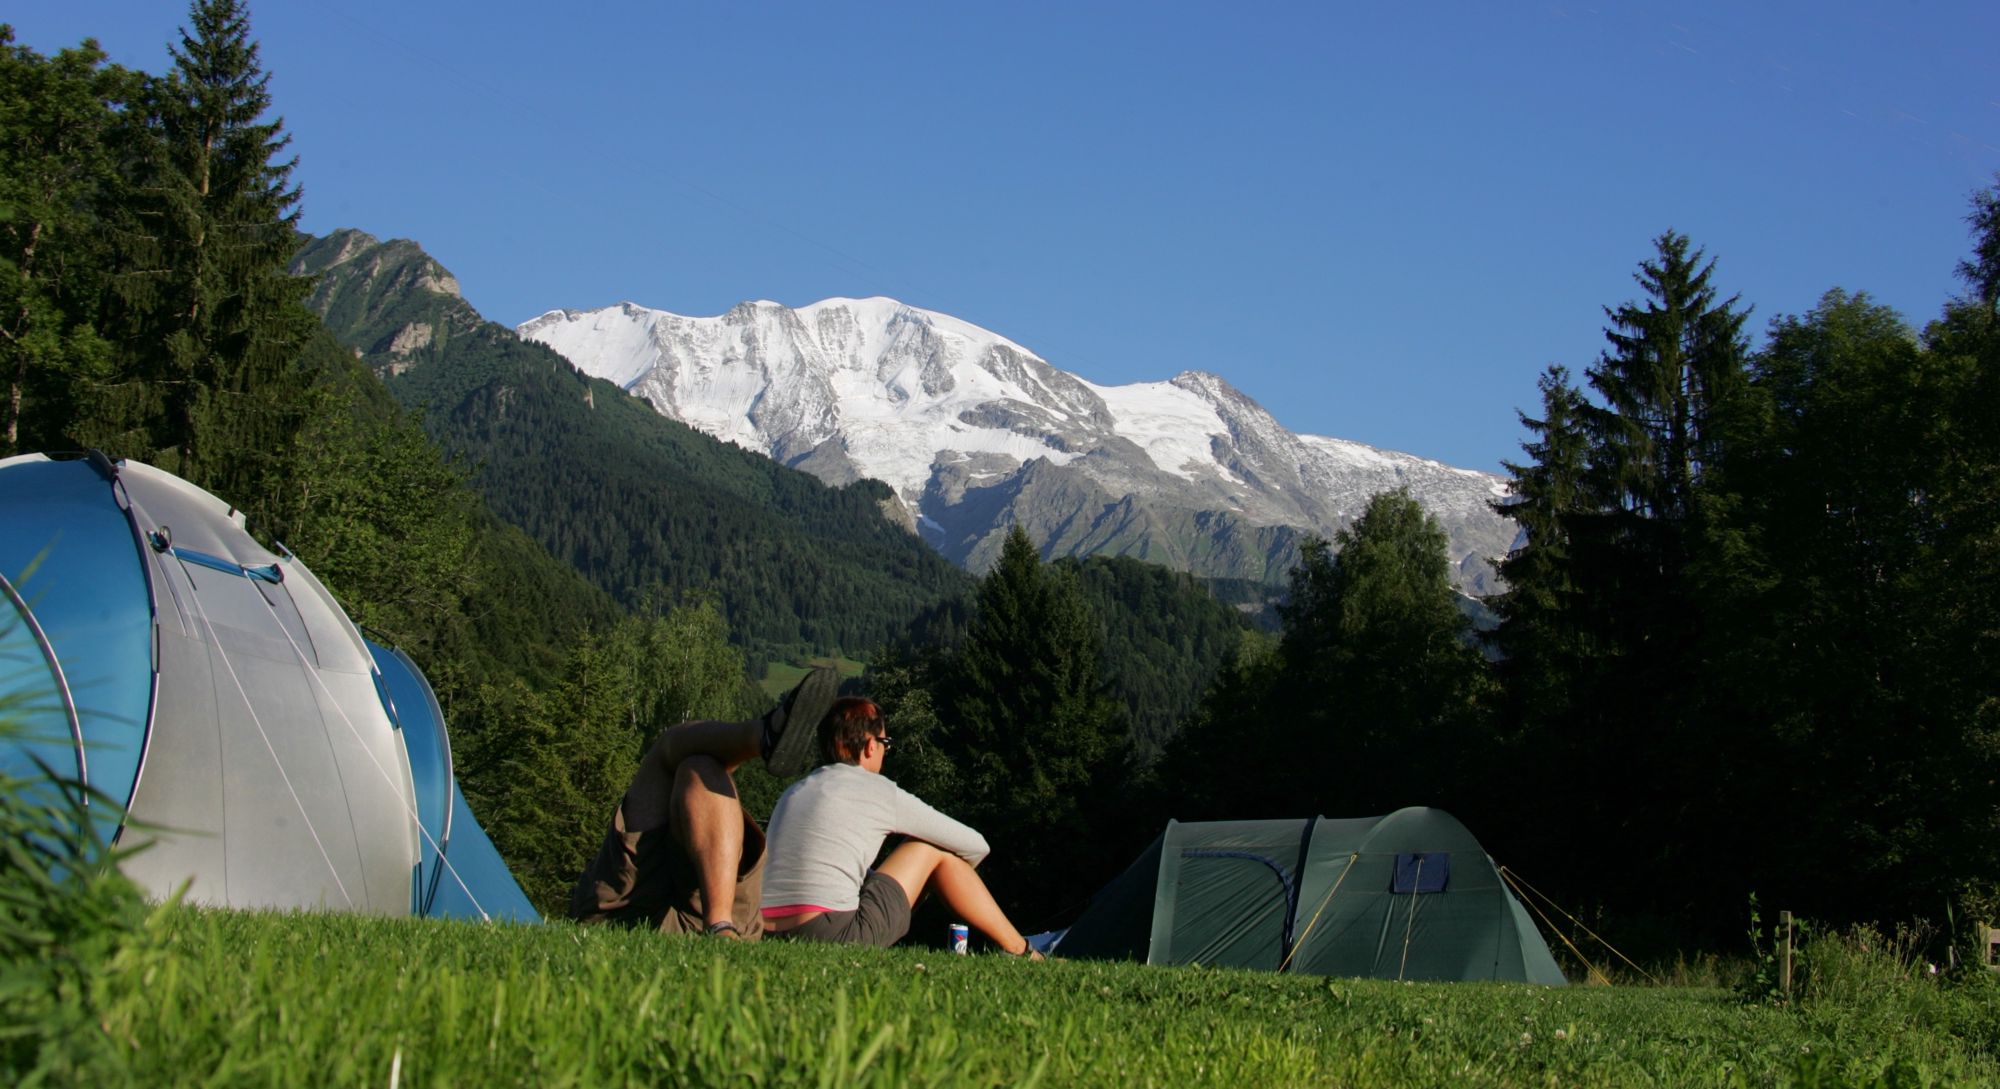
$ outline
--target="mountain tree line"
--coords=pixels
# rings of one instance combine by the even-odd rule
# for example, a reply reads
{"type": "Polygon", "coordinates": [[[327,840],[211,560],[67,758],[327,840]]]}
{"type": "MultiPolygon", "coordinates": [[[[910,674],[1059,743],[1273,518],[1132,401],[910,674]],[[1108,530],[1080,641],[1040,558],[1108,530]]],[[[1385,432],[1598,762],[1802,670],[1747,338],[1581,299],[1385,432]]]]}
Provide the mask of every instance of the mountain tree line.
{"type": "Polygon", "coordinates": [[[2000,868],[1994,837],[2000,773],[1999,671],[1992,653],[2000,631],[2000,447],[1996,439],[1995,191],[1974,198],[1975,257],[1960,268],[1969,290],[1920,333],[1864,294],[1830,290],[1810,313],[1773,319],[1765,345],[1753,352],[1742,330],[1749,311],[1714,288],[1716,265],[1677,233],[1663,235],[1637,277],[1646,298],[1609,310],[1608,348],[1578,386],[1561,367],[1548,370],[1510,506],[1529,538],[1500,568],[1511,588],[1495,602],[1509,745],[1529,803],[1523,850],[1552,861],[1566,851],[1629,862],[1597,873],[1597,895],[1625,909],[1678,912],[1715,927],[1749,890],[1833,918],[1939,913],[1949,903],[1990,911],[2000,868]]]}
{"type": "Polygon", "coordinates": [[[1293,573],[1277,646],[1245,645],[1168,747],[1157,778],[1176,816],[1361,815],[1421,803],[1459,811],[1500,857],[1579,909],[1603,910],[1664,941],[1713,941],[1734,934],[1749,894],[1830,920],[1993,914],[2000,881],[2000,453],[2000,186],[1973,198],[1974,255],[1959,268],[1968,290],[1921,332],[1864,294],[1830,290],[1808,314],[1779,316],[1754,350],[1744,330],[1750,310],[1717,286],[1717,265],[1681,234],[1662,234],[1636,276],[1642,298],[1607,309],[1606,349],[1578,382],[1566,367],[1549,367],[1503,512],[1523,526],[1525,543],[1499,563],[1509,589],[1489,602],[1501,620],[1480,657],[1475,634],[1452,614],[1439,533],[1407,496],[1379,495],[1333,549],[1313,544],[1293,573]]]}

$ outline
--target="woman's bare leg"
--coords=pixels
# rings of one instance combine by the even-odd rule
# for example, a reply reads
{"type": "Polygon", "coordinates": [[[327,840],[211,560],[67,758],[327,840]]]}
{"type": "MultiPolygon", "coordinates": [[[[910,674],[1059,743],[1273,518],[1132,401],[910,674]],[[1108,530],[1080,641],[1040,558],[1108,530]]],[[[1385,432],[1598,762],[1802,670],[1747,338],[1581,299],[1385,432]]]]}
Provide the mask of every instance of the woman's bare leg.
{"type": "Polygon", "coordinates": [[[1028,942],[1007,918],[972,865],[955,855],[920,841],[909,841],[895,848],[876,870],[897,881],[913,906],[926,886],[934,889],[954,913],[985,935],[1004,951],[1016,954],[1027,952],[1028,942]]]}

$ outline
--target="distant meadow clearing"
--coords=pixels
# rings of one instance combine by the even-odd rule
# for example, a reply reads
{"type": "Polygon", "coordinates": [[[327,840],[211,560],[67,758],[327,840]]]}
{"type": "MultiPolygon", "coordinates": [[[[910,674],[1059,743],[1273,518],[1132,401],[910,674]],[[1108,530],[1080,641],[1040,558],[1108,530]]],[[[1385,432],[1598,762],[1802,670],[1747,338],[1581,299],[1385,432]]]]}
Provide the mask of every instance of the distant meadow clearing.
{"type": "Polygon", "coordinates": [[[1081,961],[1021,962],[1002,956],[741,943],[558,924],[528,926],[159,908],[142,931],[27,1023],[4,1027],[12,1046],[42,1047],[40,1071],[23,1084],[486,1086],[1032,1086],[1896,1086],[2000,1084],[2000,984],[1977,969],[1940,981],[1863,937],[1820,941],[1798,1003],[1782,1007],[1727,987],[1414,984],[1081,961]]]}

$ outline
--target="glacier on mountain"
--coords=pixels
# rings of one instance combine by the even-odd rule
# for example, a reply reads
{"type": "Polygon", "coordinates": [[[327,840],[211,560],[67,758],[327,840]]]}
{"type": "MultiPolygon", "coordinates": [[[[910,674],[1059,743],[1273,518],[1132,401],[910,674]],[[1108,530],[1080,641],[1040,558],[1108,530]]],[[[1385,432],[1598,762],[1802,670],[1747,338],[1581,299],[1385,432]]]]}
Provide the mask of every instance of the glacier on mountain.
{"type": "Polygon", "coordinates": [[[867,476],[887,482],[909,507],[921,532],[947,555],[977,570],[990,562],[1008,525],[1020,522],[1051,556],[1109,552],[1134,555],[1205,575],[1280,581],[1305,535],[1331,536],[1357,516],[1373,493],[1405,485],[1447,530],[1458,584],[1472,594],[1494,590],[1491,563],[1515,542],[1515,525],[1490,509],[1506,488],[1498,476],[1338,439],[1294,434],[1215,374],[1190,370],[1168,380],[1103,387],[1055,367],[1022,346],[969,322],[883,298],[833,299],[794,309],[769,301],[746,302],[717,317],[690,317],[628,303],[592,310],[552,310],[518,326],[519,336],[546,344],[585,373],[614,382],[674,419],[840,484],[867,476]]]}

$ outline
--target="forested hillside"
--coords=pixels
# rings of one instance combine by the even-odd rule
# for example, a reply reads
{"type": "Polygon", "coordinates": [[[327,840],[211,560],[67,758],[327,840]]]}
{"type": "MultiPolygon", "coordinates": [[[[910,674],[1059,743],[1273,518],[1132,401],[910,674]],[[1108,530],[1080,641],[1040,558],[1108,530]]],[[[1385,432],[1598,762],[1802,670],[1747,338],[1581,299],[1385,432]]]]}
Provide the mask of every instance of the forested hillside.
{"type": "MultiPolygon", "coordinates": [[[[1066,557],[1051,564],[1052,569],[1071,582],[1091,617],[1102,684],[1129,716],[1133,759],[1139,766],[1150,765],[1228,659],[1262,637],[1247,612],[1220,600],[1213,581],[1127,557],[1094,556],[1081,560],[1066,557]]],[[[926,656],[950,656],[962,651],[975,602],[971,595],[941,604],[914,620],[885,663],[892,667],[926,656]]]]}
{"type": "Polygon", "coordinates": [[[835,651],[862,656],[896,636],[918,611],[967,588],[970,579],[902,527],[900,507],[887,487],[871,480],[837,488],[661,417],[608,382],[585,378],[554,353],[478,316],[449,286],[450,276],[411,242],[379,243],[355,232],[341,232],[307,246],[293,267],[318,278],[311,301],[340,336],[382,374],[398,400],[420,413],[430,435],[473,467],[473,482],[497,512],[621,601],[631,603],[662,588],[672,597],[696,592],[718,600],[734,638],[756,655],[799,659],[835,651]]]}

